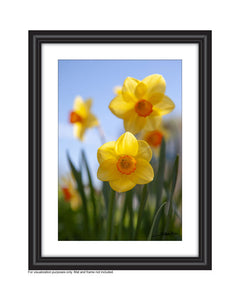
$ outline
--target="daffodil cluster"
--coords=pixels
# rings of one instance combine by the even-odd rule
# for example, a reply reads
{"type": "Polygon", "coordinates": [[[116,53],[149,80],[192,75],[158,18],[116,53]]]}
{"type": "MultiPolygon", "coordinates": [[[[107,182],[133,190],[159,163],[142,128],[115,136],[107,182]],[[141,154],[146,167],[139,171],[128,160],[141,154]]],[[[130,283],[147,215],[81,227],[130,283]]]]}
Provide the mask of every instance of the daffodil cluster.
{"type": "Polygon", "coordinates": [[[166,85],[164,78],[160,75],[155,74],[147,77],[140,81],[134,78],[128,77],[126,78],[122,87],[115,87],[116,96],[110,103],[109,108],[113,114],[119,118],[123,119],[124,127],[126,131],[116,142],[110,142],[105,144],[99,148],[97,157],[100,164],[97,175],[100,180],[104,181],[108,181],[113,190],[120,192],[131,190],[137,184],[146,184],[152,181],[154,177],[153,169],[150,164],[152,156],[152,150],[157,157],[163,137],[168,137],[168,133],[164,128],[162,124],[162,116],[171,112],[175,106],[171,99],[165,95],[166,85]],[[133,134],[139,134],[141,140],[138,141],[133,134]]]}
{"type": "MultiPolygon", "coordinates": [[[[116,87],[115,90],[116,97],[109,103],[109,108],[114,115],[123,120],[123,124],[126,132],[115,141],[109,142],[104,144],[98,149],[97,156],[99,164],[97,175],[98,179],[104,181],[108,181],[112,189],[118,192],[124,192],[130,190],[137,184],[146,184],[152,181],[154,177],[153,169],[150,163],[152,156],[152,151],[157,157],[163,138],[167,138],[169,134],[162,124],[162,117],[172,111],[175,106],[173,102],[169,97],[165,95],[166,83],[162,75],[154,74],[145,78],[141,81],[135,78],[127,77],[124,82],[122,87],[116,87]],[[140,139],[138,141],[134,135],[138,135],[140,139]]],[[[88,99],[85,103],[81,97],[76,97],[73,110],[70,114],[70,121],[74,126],[74,136],[82,140],[87,129],[99,125],[97,118],[91,112],[92,100],[88,99]]]]}

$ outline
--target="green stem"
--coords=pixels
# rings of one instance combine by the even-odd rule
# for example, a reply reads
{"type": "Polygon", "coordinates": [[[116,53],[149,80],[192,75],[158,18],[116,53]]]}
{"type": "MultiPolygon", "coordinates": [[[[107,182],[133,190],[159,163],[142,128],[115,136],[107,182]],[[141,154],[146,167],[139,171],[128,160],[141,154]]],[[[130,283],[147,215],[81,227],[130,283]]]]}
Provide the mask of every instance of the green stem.
{"type": "Polygon", "coordinates": [[[131,190],[126,193],[126,200],[128,205],[129,215],[129,224],[130,240],[134,239],[133,238],[133,209],[132,205],[133,199],[133,191],[131,190]]]}
{"type": "Polygon", "coordinates": [[[141,197],[139,210],[138,213],[138,217],[136,229],[135,234],[135,239],[134,237],[135,241],[138,237],[139,232],[142,219],[144,209],[146,204],[147,198],[147,185],[144,185],[141,197]]]}
{"type": "Polygon", "coordinates": [[[166,202],[162,203],[162,204],[157,211],[154,217],[154,218],[150,231],[148,236],[148,240],[151,240],[152,239],[152,235],[154,228],[157,224],[158,218],[159,213],[160,215],[161,210],[163,207],[167,202],[166,202]]]}
{"type": "Polygon", "coordinates": [[[161,204],[162,195],[163,189],[164,176],[166,160],[166,146],[165,139],[163,138],[160,149],[159,159],[158,164],[158,168],[157,173],[155,179],[156,198],[156,204],[155,211],[156,213],[158,209],[161,204]]]}
{"type": "Polygon", "coordinates": [[[76,169],[71,160],[68,153],[67,154],[68,162],[69,162],[71,170],[75,179],[77,183],[77,189],[82,199],[83,207],[83,215],[85,226],[85,232],[87,237],[89,237],[89,224],[88,211],[86,193],[85,195],[84,186],[82,180],[82,176],[81,172],[76,169]]]}
{"type": "Polygon", "coordinates": [[[111,240],[112,236],[113,223],[114,207],[115,197],[115,193],[112,189],[111,194],[110,201],[108,206],[108,210],[107,227],[107,234],[106,238],[107,240],[111,240]]]}
{"type": "Polygon", "coordinates": [[[118,236],[119,234],[119,240],[122,240],[122,234],[123,226],[126,214],[127,208],[127,203],[126,199],[122,200],[124,201],[122,213],[119,226],[119,231],[118,236]]]}
{"type": "MultiPolygon", "coordinates": [[[[164,228],[164,232],[168,232],[167,231],[169,227],[170,222],[172,222],[173,214],[173,197],[176,185],[178,172],[179,156],[180,155],[177,155],[174,163],[172,173],[171,180],[171,184],[169,189],[168,198],[168,203],[169,207],[167,217],[167,221],[164,228]]],[[[165,238],[166,237],[162,238],[165,239],[165,238]]]]}
{"type": "Polygon", "coordinates": [[[93,221],[95,233],[97,236],[98,230],[98,218],[96,204],[95,194],[93,185],[91,176],[90,169],[89,170],[87,159],[84,150],[82,150],[82,157],[85,164],[86,169],[87,171],[89,184],[90,190],[90,197],[93,207],[93,221]]]}

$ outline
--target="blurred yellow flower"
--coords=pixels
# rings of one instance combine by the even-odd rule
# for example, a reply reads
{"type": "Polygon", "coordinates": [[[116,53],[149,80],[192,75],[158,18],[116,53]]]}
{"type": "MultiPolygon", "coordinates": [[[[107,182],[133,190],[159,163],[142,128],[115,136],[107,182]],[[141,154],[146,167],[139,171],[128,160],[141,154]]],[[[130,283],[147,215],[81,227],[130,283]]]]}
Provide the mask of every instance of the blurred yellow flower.
{"type": "Polygon", "coordinates": [[[113,114],[120,118],[122,118],[124,122],[124,126],[126,131],[130,131],[131,133],[136,134],[142,130],[145,125],[152,123],[153,119],[169,113],[173,110],[175,106],[173,102],[170,98],[165,95],[166,84],[163,76],[156,74],[148,76],[141,81],[130,77],[126,77],[121,91],[118,86],[115,89],[115,93],[118,95],[110,102],[109,108],[113,114]]]}
{"type": "Polygon", "coordinates": [[[169,131],[163,126],[161,118],[154,118],[153,122],[144,128],[141,132],[139,138],[145,140],[150,146],[156,158],[159,154],[159,152],[161,145],[163,137],[164,137],[166,141],[169,137],[169,131]]]}
{"type": "Polygon", "coordinates": [[[154,173],[152,167],[149,163],[152,157],[152,151],[147,142],[140,140],[139,142],[129,131],[119,137],[117,141],[107,142],[98,149],[97,155],[98,161],[100,165],[97,174],[98,179],[104,181],[108,181],[112,189],[118,192],[124,192],[132,189],[137,184],[146,184],[152,181],[154,177],[154,173]]]}
{"type": "Polygon", "coordinates": [[[82,203],[81,197],[80,196],[74,186],[74,182],[71,176],[67,176],[69,177],[62,177],[62,184],[61,188],[65,201],[70,203],[72,210],[77,210],[82,203]]]}
{"type": "Polygon", "coordinates": [[[90,111],[92,104],[92,99],[88,99],[84,102],[82,98],[79,96],[75,98],[74,103],[73,111],[70,112],[70,115],[69,120],[74,126],[74,135],[75,137],[81,139],[79,140],[83,140],[83,139],[86,129],[100,125],[97,119],[90,111]]]}

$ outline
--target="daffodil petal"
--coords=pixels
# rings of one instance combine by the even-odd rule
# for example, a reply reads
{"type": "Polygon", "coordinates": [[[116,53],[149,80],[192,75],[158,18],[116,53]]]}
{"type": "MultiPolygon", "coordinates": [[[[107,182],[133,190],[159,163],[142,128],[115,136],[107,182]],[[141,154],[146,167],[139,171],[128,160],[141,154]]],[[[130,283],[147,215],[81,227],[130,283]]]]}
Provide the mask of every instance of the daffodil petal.
{"type": "Polygon", "coordinates": [[[120,179],[110,181],[109,183],[112,189],[117,192],[125,192],[131,190],[136,184],[127,177],[127,174],[125,177],[124,175],[119,178],[120,179]]]}
{"type": "Polygon", "coordinates": [[[103,161],[111,159],[115,159],[116,158],[115,147],[115,141],[111,141],[104,144],[99,148],[97,154],[97,158],[100,165],[103,161]]]}
{"type": "Polygon", "coordinates": [[[81,203],[81,198],[77,195],[79,194],[75,193],[72,198],[70,203],[72,210],[77,210],[81,203]]]}
{"type": "Polygon", "coordinates": [[[149,162],[144,159],[139,159],[137,160],[136,169],[133,176],[131,176],[131,180],[137,184],[144,184],[148,183],[152,181],[154,177],[154,172],[152,167],[149,162]]]}
{"type": "Polygon", "coordinates": [[[91,113],[90,112],[87,118],[85,126],[88,128],[94,127],[99,125],[98,119],[91,113]]]}
{"type": "Polygon", "coordinates": [[[131,110],[134,108],[134,102],[130,101],[130,102],[125,101],[122,95],[118,95],[110,102],[109,107],[109,108],[113,114],[120,118],[122,118],[126,116],[129,112],[131,110]]]}
{"type": "Polygon", "coordinates": [[[163,100],[164,96],[164,94],[162,93],[153,93],[155,94],[148,95],[148,101],[153,105],[155,105],[159,103],[163,100]]]}
{"type": "Polygon", "coordinates": [[[144,126],[144,131],[151,131],[159,128],[154,127],[156,123],[160,122],[161,119],[161,111],[159,109],[155,109],[151,115],[151,117],[147,118],[145,128],[144,126]],[[159,118],[160,120],[158,120],[159,118]]]}
{"type": "Polygon", "coordinates": [[[109,160],[104,160],[100,165],[97,172],[97,178],[100,180],[105,181],[109,181],[118,179],[120,175],[116,165],[117,164],[117,160],[115,159],[107,159],[109,160]]]}
{"type": "Polygon", "coordinates": [[[161,115],[165,115],[169,113],[175,108],[175,104],[174,103],[168,96],[164,95],[163,99],[154,107],[157,109],[158,109],[161,115]]]}
{"type": "Polygon", "coordinates": [[[155,117],[149,118],[144,128],[145,133],[147,131],[151,131],[159,129],[162,127],[162,117],[160,115],[159,110],[157,110],[157,116],[155,117]]]}
{"type": "Polygon", "coordinates": [[[153,110],[149,118],[149,119],[152,118],[159,117],[160,119],[162,115],[162,111],[156,106],[155,107],[154,105],[153,110]]]}
{"type": "Polygon", "coordinates": [[[140,81],[136,79],[131,77],[127,77],[124,82],[123,85],[122,91],[124,92],[127,91],[130,93],[134,94],[135,90],[137,86],[140,82],[140,81]]]}
{"type": "Polygon", "coordinates": [[[135,91],[135,95],[137,98],[138,99],[142,99],[144,96],[147,90],[147,86],[142,82],[141,82],[136,86],[135,91]]]}
{"type": "Polygon", "coordinates": [[[76,123],[75,125],[74,123],[74,135],[75,137],[81,139],[79,140],[83,140],[83,138],[85,131],[86,128],[80,123],[76,123]]]}
{"type": "Polygon", "coordinates": [[[141,81],[148,87],[148,91],[147,92],[148,98],[151,98],[152,95],[158,93],[160,93],[165,94],[166,84],[165,80],[162,75],[157,74],[153,74],[153,75],[148,76],[141,81]]]}
{"type": "Polygon", "coordinates": [[[79,114],[82,118],[85,118],[87,114],[86,108],[85,104],[83,100],[79,95],[78,97],[76,97],[74,101],[74,105],[73,108],[75,112],[79,114]]]}
{"type": "Polygon", "coordinates": [[[144,127],[146,123],[147,119],[147,118],[142,117],[138,116],[136,112],[133,112],[128,118],[124,119],[124,126],[125,130],[130,132],[134,134],[136,134],[141,131],[144,127]]]}
{"type": "Polygon", "coordinates": [[[135,90],[137,86],[140,81],[136,79],[129,77],[127,77],[124,82],[122,89],[122,95],[125,100],[125,101],[130,102],[136,102],[137,100],[136,96],[135,95],[135,90]]]}
{"type": "Polygon", "coordinates": [[[85,106],[88,111],[90,111],[92,104],[92,99],[90,98],[85,101],[85,106]]]}
{"type": "Polygon", "coordinates": [[[115,146],[115,150],[117,154],[122,155],[122,154],[134,156],[137,155],[138,151],[138,142],[137,140],[132,133],[128,132],[126,132],[120,136],[116,142],[115,146]]]}
{"type": "Polygon", "coordinates": [[[137,158],[144,159],[149,162],[151,160],[152,156],[152,152],[151,148],[146,141],[140,140],[138,142],[138,151],[137,158]]]}

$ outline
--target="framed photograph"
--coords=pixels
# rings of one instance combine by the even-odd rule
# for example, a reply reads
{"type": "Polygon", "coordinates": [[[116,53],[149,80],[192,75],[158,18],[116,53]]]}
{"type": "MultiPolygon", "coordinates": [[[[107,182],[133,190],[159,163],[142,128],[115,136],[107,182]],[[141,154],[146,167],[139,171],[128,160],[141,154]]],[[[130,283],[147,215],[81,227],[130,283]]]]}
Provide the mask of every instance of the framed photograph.
{"type": "Polygon", "coordinates": [[[211,270],[211,73],[211,31],[29,31],[29,270],[211,270]]]}

